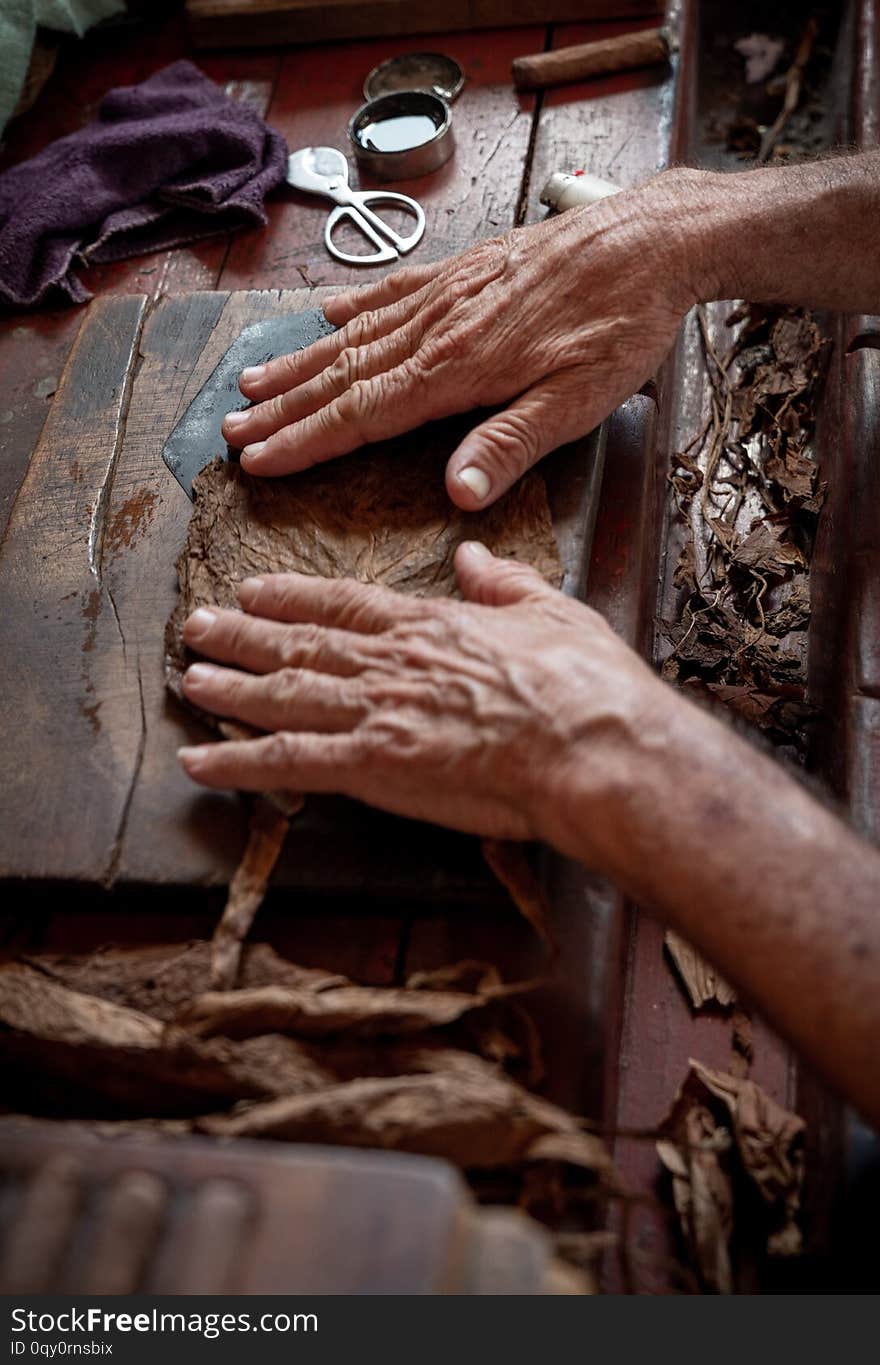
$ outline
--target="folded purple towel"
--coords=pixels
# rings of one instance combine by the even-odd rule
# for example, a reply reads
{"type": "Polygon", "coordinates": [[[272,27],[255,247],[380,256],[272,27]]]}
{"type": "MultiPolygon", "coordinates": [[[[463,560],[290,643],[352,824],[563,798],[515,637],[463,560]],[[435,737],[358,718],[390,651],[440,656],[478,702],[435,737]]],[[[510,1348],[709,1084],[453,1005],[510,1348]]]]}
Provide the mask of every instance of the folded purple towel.
{"type": "Polygon", "coordinates": [[[103,263],[172,246],[237,227],[266,224],[263,197],[284,179],[287,156],[285,141],[245,105],[232,100],[191,63],[181,59],[140,84],[111,90],[100,103],[97,120],[0,175],[0,300],[17,307],[30,306],[60,294],[75,303],[91,297],[71,271],[75,263],[103,263]]]}

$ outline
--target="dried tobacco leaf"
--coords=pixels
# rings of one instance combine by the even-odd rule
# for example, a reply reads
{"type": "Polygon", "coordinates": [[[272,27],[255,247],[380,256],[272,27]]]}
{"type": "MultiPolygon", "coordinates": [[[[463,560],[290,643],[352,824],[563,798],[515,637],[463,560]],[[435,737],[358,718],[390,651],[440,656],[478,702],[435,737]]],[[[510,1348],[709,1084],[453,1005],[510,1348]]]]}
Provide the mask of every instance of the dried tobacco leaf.
{"type": "Polygon", "coordinates": [[[797,1222],[804,1168],[802,1119],[778,1106],[756,1083],[745,1078],[717,1072],[691,1060],[688,1075],[659,1131],[658,1155],[673,1179],[673,1196],[686,1242],[705,1287],[724,1294],[736,1289],[736,1268],[731,1255],[735,1238],[738,1257],[797,1254],[802,1242],[797,1222]],[[736,1195],[742,1181],[760,1196],[761,1218],[754,1220],[755,1202],[748,1205],[736,1195]]]}
{"type": "Polygon", "coordinates": [[[805,752],[812,713],[806,701],[806,650],[800,635],[810,618],[809,563],[816,518],[825,492],[809,449],[815,421],[815,399],[827,345],[811,315],[798,310],[743,305],[727,317],[728,326],[737,328],[734,341],[724,356],[713,341],[704,314],[700,320],[711,390],[709,419],[701,433],[673,460],[670,478],[684,534],[672,585],[683,590],[675,618],[659,621],[659,630],[669,649],[662,661],[663,677],[721,701],[778,742],[805,752]]]}
{"type": "MultiPolygon", "coordinates": [[[[165,634],[167,686],[183,702],[181,678],[191,656],[182,639],[182,627],[190,612],[204,605],[238,606],[238,585],[246,576],[293,571],[330,578],[348,577],[420,596],[458,596],[453,557],[462,540],[479,539],[498,556],[515,558],[531,565],[558,587],[563,576],[542,475],[531,471],[493,506],[479,513],[464,513],[445,494],[445,461],[468,427],[458,420],[423,428],[417,449],[409,437],[375,446],[288,478],[269,480],[250,477],[236,464],[215,460],[193,482],[195,506],[178,566],[179,597],[165,634]]],[[[259,905],[248,852],[238,873],[218,951],[215,985],[233,985],[235,951],[259,905]]],[[[520,878],[502,878],[522,912],[540,922],[534,898],[520,878]]],[[[246,737],[257,732],[239,724],[202,716],[229,738],[246,737]]],[[[302,798],[292,793],[272,793],[271,802],[289,816],[301,808],[302,798]]]]}
{"type": "Polygon", "coordinates": [[[326,987],[291,989],[270,986],[205,994],[193,1000],[178,1017],[178,1023],[196,1036],[242,1038],[268,1033],[290,1034],[309,1039],[343,1035],[366,1037],[403,1035],[448,1026],[473,1010],[481,1010],[520,987],[495,986],[476,993],[450,990],[360,986],[347,982],[326,987]]]}
{"type": "Polygon", "coordinates": [[[235,985],[240,963],[243,941],[264,898],[270,878],[281,852],[289,827],[289,819],[266,801],[258,800],[252,813],[248,840],[243,856],[230,884],[226,905],[215,930],[212,942],[211,985],[215,991],[229,989],[235,985]]]}
{"type": "Polygon", "coordinates": [[[515,558],[532,565],[557,587],[563,578],[542,475],[531,471],[494,505],[480,513],[465,513],[453,505],[445,492],[444,466],[465,425],[444,423],[423,429],[417,446],[410,437],[378,445],[287,478],[268,480],[247,476],[238,465],[215,460],[194,482],[195,504],[184,549],[178,561],[179,599],[166,631],[166,667],[169,688],[180,696],[180,675],[191,657],[182,639],[182,625],[192,610],[202,605],[238,606],[238,584],[247,576],[292,571],[330,578],[348,577],[420,596],[458,596],[453,561],[455,551],[462,540],[479,539],[498,556],[515,558]]]}
{"type": "MultiPolygon", "coordinates": [[[[76,991],[124,1006],[167,1023],[173,1021],[192,999],[210,990],[211,945],[203,940],[189,943],[130,948],[108,948],[81,955],[48,954],[23,959],[45,976],[76,991]]],[[[243,988],[319,989],[348,982],[346,978],[328,970],[301,967],[280,956],[267,944],[244,945],[238,980],[243,988]]]]}
{"type": "Polygon", "coordinates": [[[661,1161],[672,1177],[673,1200],[690,1256],[704,1286],[713,1292],[730,1294],[734,1287],[730,1255],[730,1242],[733,1226],[733,1191],[729,1167],[731,1140],[726,1128],[718,1127],[711,1111],[695,1103],[676,1124],[676,1141],[658,1140],[657,1151],[661,1161]]]}
{"type": "Polygon", "coordinates": [[[666,930],[664,943],[688,992],[694,1009],[700,1009],[712,1000],[725,1009],[736,1001],[736,992],[695,949],[672,930],[666,930]]]}
{"type": "Polygon", "coordinates": [[[534,1096],[484,1063],[471,1074],[462,1071],[363,1079],[341,1084],[312,1096],[296,1096],[253,1106],[238,1114],[204,1118],[197,1123],[200,1131],[224,1137],[260,1137],[286,1140],[341,1143],[345,1145],[414,1152],[446,1158],[464,1169],[514,1167],[530,1160],[533,1147],[542,1136],[556,1133],[569,1135],[584,1164],[591,1165],[597,1175],[610,1172],[610,1161],[602,1143],[592,1135],[581,1132],[573,1116],[534,1096]]]}
{"type": "Polygon", "coordinates": [[[206,1043],[137,1011],[66,988],[29,966],[10,964],[0,970],[0,1028],[3,1038],[1,1065],[7,1076],[7,1095],[18,1089],[50,1112],[89,1113],[96,1107],[129,1114],[170,1115],[197,1111],[208,1106],[306,1089],[324,1083],[328,1077],[296,1043],[286,1039],[255,1039],[239,1044],[221,1040],[206,1043]]]}

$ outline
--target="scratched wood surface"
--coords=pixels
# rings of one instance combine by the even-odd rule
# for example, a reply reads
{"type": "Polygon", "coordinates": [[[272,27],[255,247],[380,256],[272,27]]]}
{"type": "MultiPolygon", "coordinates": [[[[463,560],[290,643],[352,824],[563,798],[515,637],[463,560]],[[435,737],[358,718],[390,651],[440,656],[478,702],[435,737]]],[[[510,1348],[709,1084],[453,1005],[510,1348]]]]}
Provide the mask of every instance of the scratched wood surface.
{"type": "MultiPolygon", "coordinates": [[[[456,154],[434,174],[386,185],[418,199],[426,213],[425,237],[409,259],[413,263],[450,256],[480,238],[509,228],[515,222],[526,162],[535,103],[533,96],[518,96],[509,83],[510,61],[528,45],[543,46],[544,29],[531,28],[483,34],[451,34],[442,39],[443,50],[461,63],[467,82],[453,107],[456,154]]],[[[363,81],[369,70],[386,56],[424,49],[424,38],[337,44],[319,55],[307,47],[284,54],[276,90],[266,117],[294,147],[327,144],[347,151],[346,122],[362,100],[363,81]]],[[[284,281],[287,286],[364,282],[364,268],[346,266],[330,258],[322,242],[327,209],[322,200],[290,190],[279,196],[270,208],[270,232],[241,234],[233,240],[219,280],[223,288],[266,288],[284,281]]],[[[356,172],[361,187],[376,187],[378,183],[356,172]]],[[[370,279],[380,272],[371,267],[370,279]]]]}
{"type": "MultiPolygon", "coordinates": [[[[0,677],[23,722],[14,737],[10,777],[0,795],[0,871],[7,877],[201,887],[227,883],[242,851],[246,822],[240,799],[225,793],[197,793],[174,760],[178,745],[204,735],[204,727],[167,699],[163,673],[164,627],[176,600],[175,564],[184,540],[192,506],[161,460],[162,443],[243,328],[264,318],[320,305],[321,291],[203,292],[166,296],[151,309],[144,295],[102,296],[90,305],[0,546],[0,590],[8,603],[0,629],[0,677]]],[[[395,821],[351,803],[313,801],[295,822],[275,884],[315,892],[383,897],[466,898],[494,890],[475,841],[413,822],[395,821]]],[[[584,442],[548,462],[548,488],[560,552],[572,590],[579,588],[588,547],[599,471],[597,443],[584,442]]]]}
{"type": "MultiPolygon", "coordinates": [[[[697,75],[695,3],[683,3],[683,58],[670,72],[629,73],[519,103],[508,86],[506,34],[488,33],[418,40],[412,46],[438,46],[458,56],[470,78],[456,110],[459,147],[446,179],[403,184],[427,203],[430,234],[451,251],[484,234],[543,215],[536,200],[549,170],[580,165],[628,186],[671,159],[693,157],[697,75]]],[[[729,1036],[717,1017],[693,1016],[663,958],[659,931],[650,918],[625,909],[612,889],[586,881],[555,909],[564,953],[562,975],[538,1001],[552,1046],[550,1091],[617,1126],[653,1125],[666,1107],[691,1055],[723,1065],[729,1036]]],[[[880,837],[880,667],[878,660],[877,463],[859,455],[878,448],[880,321],[862,318],[841,322],[829,412],[840,440],[835,489],[824,554],[834,607],[814,626],[811,671],[830,720],[815,761],[865,831],[880,837]]],[[[271,901],[262,926],[292,956],[377,981],[399,980],[408,969],[467,953],[500,959],[507,975],[528,974],[537,959],[529,931],[496,906],[467,916],[426,910],[418,895],[394,910],[341,902],[318,912],[290,898],[271,901]]],[[[675,402],[676,369],[669,366],[659,378],[659,412],[650,398],[631,399],[609,423],[604,480],[589,569],[589,598],[634,645],[650,651],[670,408],[675,402]]],[[[285,192],[272,208],[271,233],[238,235],[88,273],[87,280],[103,299],[135,313],[106,314],[107,327],[134,317],[140,303],[113,297],[192,289],[292,287],[352,278],[316,250],[322,208],[285,192]]],[[[293,144],[339,140],[365,71],[392,46],[363,43],[314,50],[199,54],[203,69],[270,116],[293,144]]],[[[68,310],[0,321],[0,523],[9,510],[48,413],[42,464],[47,475],[53,397],[83,313],[68,310]]],[[[87,119],[105,88],[138,79],[189,50],[179,17],[152,21],[136,36],[104,34],[65,51],[43,101],[12,129],[3,157],[14,162],[87,119]]],[[[109,940],[156,941],[206,932],[221,892],[198,910],[168,894],[136,896],[133,886],[123,902],[91,893],[86,901],[53,891],[2,926],[11,947],[91,948],[109,940]]],[[[779,1099],[795,1098],[812,1123],[808,1201],[834,1204],[840,1115],[805,1072],[758,1026],[754,1075],[779,1099]]],[[[874,146],[880,127],[880,6],[876,0],[852,0],[847,9],[839,68],[852,71],[852,106],[840,140],[874,146]]],[[[678,1252],[668,1216],[656,1202],[658,1170],[651,1143],[618,1140],[616,1155],[630,1187],[650,1201],[636,1216],[637,1287],[654,1292],[681,1285],[666,1260],[678,1252]]],[[[599,36],[624,26],[607,22],[517,33],[517,52],[599,36]]],[[[95,639],[111,639],[110,622],[98,614],[95,639]]],[[[93,405],[106,425],[112,412],[112,397],[93,405]]],[[[89,504],[74,488],[62,495],[83,512],[89,504]]],[[[814,1236],[827,1236],[827,1220],[811,1215],[814,1236]]],[[[68,624],[82,632],[87,616],[68,624]]]]}

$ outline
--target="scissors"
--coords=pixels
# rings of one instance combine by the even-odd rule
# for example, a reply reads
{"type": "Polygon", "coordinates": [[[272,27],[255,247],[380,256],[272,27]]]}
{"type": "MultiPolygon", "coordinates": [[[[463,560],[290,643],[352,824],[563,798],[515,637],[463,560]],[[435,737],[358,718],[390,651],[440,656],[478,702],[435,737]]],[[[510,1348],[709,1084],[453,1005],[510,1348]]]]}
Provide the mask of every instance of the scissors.
{"type": "Polygon", "coordinates": [[[340,261],[356,265],[371,265],[394,260],[413,249],[421,239],[425,229],[425,215],[420,205],[409,196],[385,190],[355,191],[348,186],[348,161],[338,149],[330,147],[307,147],[289,156],[287,183],[299,190],[329,198],[337,204],[328,217],[324,233],[324,242],[329,252],[340,261]],[[377,249],[374,253],[358,254],[344,252],[332,241],[332,232],[339,222],[347,218],[377,249]],[[381,201],[400,205],[416,217],[415,229],[407,236],[400,235],[379,216],[367,207],[367,203],[381,201]]]}

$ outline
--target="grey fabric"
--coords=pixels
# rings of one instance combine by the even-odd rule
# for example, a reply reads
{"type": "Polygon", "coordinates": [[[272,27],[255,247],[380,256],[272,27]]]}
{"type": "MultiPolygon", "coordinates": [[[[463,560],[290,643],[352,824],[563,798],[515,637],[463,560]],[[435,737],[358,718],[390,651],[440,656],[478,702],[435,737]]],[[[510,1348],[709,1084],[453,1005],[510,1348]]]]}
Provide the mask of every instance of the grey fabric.
{"type": "Polygon", "coordinates": [[[124,0],[0,0],[0,136],[18,103],[28,72],[37,28],[42,27],[81,37],[92,25],[125,9],[124,0]]]}

